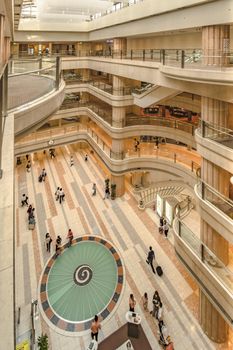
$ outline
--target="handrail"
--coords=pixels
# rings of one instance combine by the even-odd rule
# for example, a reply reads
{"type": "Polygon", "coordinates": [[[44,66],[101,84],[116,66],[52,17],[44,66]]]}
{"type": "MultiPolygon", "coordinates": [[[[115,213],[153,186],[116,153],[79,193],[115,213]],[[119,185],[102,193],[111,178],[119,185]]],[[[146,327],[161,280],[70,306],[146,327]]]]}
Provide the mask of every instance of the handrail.
{"type": "Polygon", "coordinates": [[[233,148],[233,130],[219,126],[213,123],[207,122],[203,120],[200,121],[200,127],[197,129],[201,132],[200,133],[203,138],[208,138],[216,142],[221,144],[226,147],[231,148],[233,148]],[[231,141],[229,142],[226,141],[231,141]]]}
{"type": "Polygon", "coordinates": [[[215,189],[205,182],[201,180],[200,179],[196,186],[197,190],[198,193],[203,200],[206,201],[210,202],[211,204],[225,215],[229,217],[232,221],[233,217],[233,201],[219,192],[215,189]]]}
{"type": "MultiPolygon", "coordinates": [[[[168,127],[181,130],[190,134],[194,136],[195,129],[197,128],[197,124],[191,123],[186,122],[178,120],[175,118],[169,118],[169,119],[158,117],[153,116],[149,117],[140,116],[132,114],[127,114],[125,120],[124,125],[121,121],[119,124],[119,127],[127,127],[137,125],[151,125],[168,127]]],[[[105,109],[101,106],[95,104],[90,101],[84,102],[80,101],[76,101],[72,102],[70,101],[64,100],[60,108],[61,110],[66,109],[74,108],[85,107],[89,109],[95,113],[112,126],[113,126],[112,111],[111,109],[105,109]]]]}
{"type": "Polygon", "coordinates": [[[175,129],[179,129],[186,132],[190,133],[194,135],[195,128],[197,128],[197,124],[180,121],[175,118],[170,118],[168,119],[160,117],[153,116],[149,117],[140,117],[136,115],[128,115],[126,119],[125,126],[140,125],[154,125],[158,126],[171,127],[175,129]]]}
{"type": "MultiPolygon", "coordinates": [[[[24,106],[29,103],[33,101],[37,100],[43,96],[48,94],[59,89],[61,81],[61,74],[60,59],[61,58],[57,57],[54,63],[50,65],[51,61],[45,60],[46,66],[42,68],[42,63],[41,59],[40,67],[36,69],[32,69],[22,72],[18,73],[8,74],[9,81],[12,82],[13,79],[18,82],[19,77],[28,77],[20,80],[19,82],[26,80],[29,85],[33,76],[33,84],[41,84],[42,78],[45,86],[42,90],[40,90],[35,94],[30,95],[30,93],[27,95],[22,92],[18,91],[17,96],[15,93],[13,96],[9,94],[8,99],[8,109],[10,110],[24,106]]],[[[18,84],[15,89],[18,88],[18,84]]]]}
{"type": "MultiPolygon", "coordinates": [[[[62,128],[52,128],[39,132],[32,133],[32,134],[21,139],[17,144],[22,144],[26,142],[32,142],[34,143],[39,140],[50,140],[56,137],[65,135],[69,135],[73,133],[77,135],[77,131],[85,131],[95,142],[98,147],[110,158],[116,160],[134,159],[137,158],[146,157],[150,158],[153,156],[150,154],[146,154],[142,153],[138,154],[133,154],[133,152],[128,154],[125,152],[116,152],[112,151],[110,143],[109,146],[94,129],[91,129],[88,125],[78,124],[69,125],[62,128]]],[[[182,164],[192,172],[196,171],[195,170],[195,166],[199,166],[200,165],[192,161],[188,164],[182,161],[186,160],[179,156],[178,152],[172,155],[168,153],[161,154],[161,157],[158,152],[154,158],[161,159],[165,159],[177,164],[178,159],[180,164],[182,164]]]]}
{"type": "Polygon", "coordinates": [[[172,181],[172,184],[168,184],[168,181],[164,184],[160,183],[155,184],[155,186],[143,189],[137,192],[140,197],[138,207],[141,209],[145,209],[146,206],[149,205],[154,202],[158,193],[163,195],[164,197],[168,197],[177,195],[181,193],[184,189],[185,185],[183,182],[172,181]]]}
{"type": "Polygon", "coordinates": [[[10,78],[23,75],[27,75],[31,74],[38,73],[50,70],[51,69],[56,67],[55,64],[51,66],[46,68],[38,69],[24,72],[20,73],[17,73],[9,74],[9,78],[10,78]]]}
{"type": "Polygon", "coordinates": [[[174,232],[177,232],[179,237],[184,241],[197,256],[207,268],[209,270],[221,281],[230,293],[231,295],[233,294],[232,290],[233,284],[233,272],[204,244],[185,224],[185,223],[181,221],[177,216],[174,222],[173,227],[175,228],[174,232]]]}
{"type": "Polygon", "coordinates": [[[114,92],[119,93],[123,96],[128,95],[130,96],[133,90],[131,87],[113,88],[113,86],[104,82],[91,80],[82,80],[82,78],[80,79],[74,80],[76,79],[66,79],[64,76],[64,79],[67,85],[76,84],[88,84],[99,89],[108,93],[112,95],[114,95],[114,92]]]}
{"type": "Polygon", "coordinates": [[[9,77],[37,73],[54,68],[56,68],[56,58],[50,59],[39,57],[41,58],[21,59],[22,58],[16,59],[10,59],[9,62],[9,77]],[[21,68],[25,68],[23,72],[16,73],[12,73],[12,69],[14,65],[15,62],[17,66],[17,68],[19,68],[18,64],[21,63],[23,64],[19,67],[21,68]],[[38,63],[38,67],[29,70],[27,69],[32,67],[28,67],[27,64],[31,64],[32,63],[38,63]],[[45,65],[44,67],[42,66],[45,65]]]}
{"type": "Polygon", "coordinates": [[[233,61],[233,52],[229,51],[205,50],[199,48],[189,49],[179,49],[181,48],[173,49],[133,49],[115,50],[111,48],[107,50],[65,50],[61,50],[57,52],[53,52],[51,56],[73,56],[82,58],[91,57],[99,57],[111,59],[123,59],[145,61],[158,62],[166,66],[182,68],[196,69],[217,70],[221,70],[227,67],[232,67],[233,61]]]}

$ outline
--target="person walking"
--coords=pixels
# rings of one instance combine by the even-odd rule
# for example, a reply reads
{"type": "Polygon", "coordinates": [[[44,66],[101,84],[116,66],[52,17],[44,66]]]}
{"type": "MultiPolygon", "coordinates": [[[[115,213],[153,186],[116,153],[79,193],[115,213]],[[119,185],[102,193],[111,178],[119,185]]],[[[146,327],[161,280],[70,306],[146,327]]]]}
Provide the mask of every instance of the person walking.
{"type": "Polygon", "coordinates": [[[25,195],[27,194],[22,194],[21,202],[21,206],[27,205],[28,207],[28,196],[25,195]]]}
{"type": "Polygon", "coordinates": [[[26,168],[27,172],[30,172],[31,166],[31,164],[30,159],[27,163],[26,168]]]}
{"type": "Polygon", "coordinates": [[[155,254],[151,246],[150,245],[149,250],[146,262],[150,265],[154,274],[155,274],[155,270],[153,264],[154,259],[155,261],[155,254]]]}
{"type": "Polygon", "coordinates": [[[55,149],[50,149],[49,151],[51,159],[55,158],[55,149]]]}
{"type": "Polygon", "coordinates": [[[30,222],[30,219],[34,219],[35,215],[34,216],[35,208],[31,208],[30,212],[28,214],[28,219],[30,222]]]}
{"type": "Polygon", "coordinates": [[[45,239],[46,247],[46,251],[50,253],[51,247],[52,239],[49,233],[46,233],[45,239]]]}
{"type": "Polygon", "coordinates": [[[158,291],[155,291],[152,299],[153,310],[149,313],[154,317],[156,317],[158,309],[159,309],[160,301],[161,303],[160,297],[158,291]]]}
{"type": "Polygon", "coordinates": [[[101,328],[101,324],[100,323],[97,315],[95,315],[93,322],[92,320],[91,329],[91,338],[94,339],[94,337],[97,342],[98,342],[98,333],[101,328]]]}
{"type": "Polygon", "coordinates": [[[68,230],[67,238],[69,241],[68,246],[69,248],[72,244],[73,237],[73,233],[71,229],[68,230]]]}
{"type": "Polygon", "coordinates": [[[61,245],[62,239],[58,234],[56,241],[56,248],[55,246],[56,257],[60,255],[61,251],[61,245]]]}
{"type": "Polygon", "coordinates": [[[88,161],[88,155],[86,153],[84,160],[85,158],[85,161],[88,161]]]}
{"type": "Polygon", "coordinates": [[[45,181],[45,179],[47,175],[47,174],[44,168],[43,167],[41,175],[42,179],[42,181],[45,181]]]}
{"type": "Polygon", "coordinates": [[[92,190],[92,196],[95,196],[96,194],[97,188],[96,187],[96,183],[93,183],[92,190]]]}
{"type": "Polygon", "coordinates": [[[74,164],[74,159],[72,154],[70,157],[70,166],[71,168],[74,164]]]}
{"type": "Polygon", "coordinates": [[[164,223],[164,217],[162,216],[160,216],[159,221],[160,226],[162,227],[164,223]]]}
{"type": "Polygon", "coordinates": [[[156,314],[156,318],[158,321],[162,320],[163,316],[163,306],[161,301],[160,300],[159,304],[156,314]]]}
{"type": "Polygon", "coordinates": [[[148,311],[148,296],[146,292],[145,292],[143,296],[142,297],[142,301],[143,307],[145,311],[148,311]]]}
{"type": "Polygon", "coordinates": [[[105,200],[107,198],[108,199],[110,195],[110,190],[108,186],[106,186],[105,189],[105,194],[103,199],[105,200]]]}
{"type": "Polygon", "coordinates": [[[59,200],[60,188],[60,187],[57,187],[56,191],[55,192],[55,198],[57,202],[59,200]]]}
{"type": "Polygon", "coordinates": [[[156,137],[155,142],[156,149],[159,149],[159,139],[160,138],[156,137]]]}
{"type": "Polygon", "coordinates": [[[169,226],[167,222],[166,221],[165,219],[164,221],[163,228],[163,232],[165,236],[165,238],[167,238],[169,229],[169,226]]]}
{"type": "Polygon", "coordinates": [[[31,204],[30,204],[27,210],[28,216],[28,218],[32,210],[33,209],[31,204]]]}
{"type": "Polygon", "coordinates": [[[159,233],[162,234],[163,234],[163,229],[164,221],[164,217],[162,216],[160,216],[159,221],[159,233]]]}
{"type": "Polygon", "coordinates": [[[63,190],[64,189],[60,188],[59,193],[59,202],[61,205],[62,201],[64,201],[64,199],[65,195],[63,190]]]}
{"type": "Polygon", "coordinates": [[[129,311],[134,312],[135,311],[136,301],[134,298],[133,294],[130,294],[129,301],[129,311]]]}

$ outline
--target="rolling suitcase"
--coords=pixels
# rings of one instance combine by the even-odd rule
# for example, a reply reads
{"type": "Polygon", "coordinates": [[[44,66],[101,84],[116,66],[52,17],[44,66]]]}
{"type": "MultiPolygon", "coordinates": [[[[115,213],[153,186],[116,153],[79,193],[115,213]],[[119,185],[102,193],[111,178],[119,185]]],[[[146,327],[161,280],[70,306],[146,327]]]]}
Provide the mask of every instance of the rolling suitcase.
{"type": "Polygon", "coordinates": [[[161,267],[161,266],[158,265],[156,268],[156,271],[159,277],[160,275],[160,278],[163,274],[163,271],[161,267]]]}

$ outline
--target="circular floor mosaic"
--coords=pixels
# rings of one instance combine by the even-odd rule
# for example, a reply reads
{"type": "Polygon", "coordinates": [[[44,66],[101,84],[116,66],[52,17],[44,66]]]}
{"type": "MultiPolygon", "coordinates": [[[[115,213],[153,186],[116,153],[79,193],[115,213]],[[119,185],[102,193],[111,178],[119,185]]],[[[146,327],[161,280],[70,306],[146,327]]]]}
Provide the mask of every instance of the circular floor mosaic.
{"type": "Polygon", "coordinates": [[[40,302],[44,313],[49,321],[53,323],[56,327],[69,332],[78,332],[90,329],[91,323],[94,315],[98,314],[101,320],[105,320],[115,307],[119,299],[123,286],[123,267],[119,256],[115,249],[108,241],[96,236],[83,236],[73,240],[72,246],[64,245],[60,256],[56,258],[55,255],[48,261],[41,280],[40,291],[40,302]]]}

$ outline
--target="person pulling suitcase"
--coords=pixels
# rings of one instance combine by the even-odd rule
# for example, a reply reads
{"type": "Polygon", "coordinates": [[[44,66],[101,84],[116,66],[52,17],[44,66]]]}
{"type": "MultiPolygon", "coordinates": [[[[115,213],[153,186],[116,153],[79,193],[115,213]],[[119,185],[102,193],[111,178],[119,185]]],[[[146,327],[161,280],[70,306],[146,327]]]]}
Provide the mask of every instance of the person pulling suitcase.
{"type": "Polygon", "coordinates": [[[155,270],[153,264],[153,260],[155,260],[155,254],[151,246],[149,247],[149,251],[148,253],[146,262],[150,265],[154,274],[155,274],[155,270]]]}

